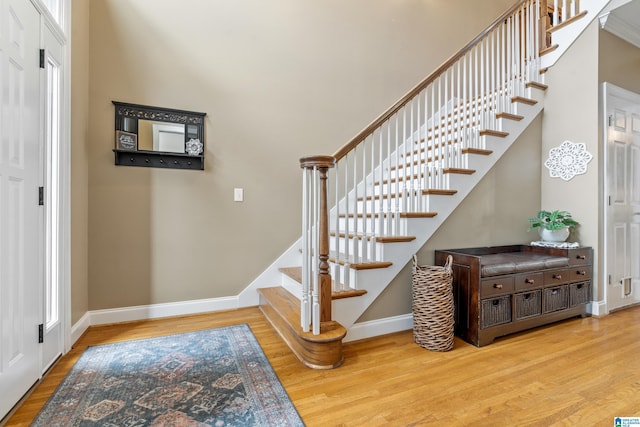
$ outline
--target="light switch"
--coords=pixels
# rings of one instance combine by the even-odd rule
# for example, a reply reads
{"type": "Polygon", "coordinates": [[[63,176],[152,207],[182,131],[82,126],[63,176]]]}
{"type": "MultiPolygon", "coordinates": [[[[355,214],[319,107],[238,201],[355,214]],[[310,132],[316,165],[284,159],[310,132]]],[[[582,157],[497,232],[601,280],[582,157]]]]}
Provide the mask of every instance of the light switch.
{"type": "Polygon", "coordinates": [[[237,202],[243,202],[244,198],[244,192],[243,188],[234,188],[234,201],[237,202]]]}

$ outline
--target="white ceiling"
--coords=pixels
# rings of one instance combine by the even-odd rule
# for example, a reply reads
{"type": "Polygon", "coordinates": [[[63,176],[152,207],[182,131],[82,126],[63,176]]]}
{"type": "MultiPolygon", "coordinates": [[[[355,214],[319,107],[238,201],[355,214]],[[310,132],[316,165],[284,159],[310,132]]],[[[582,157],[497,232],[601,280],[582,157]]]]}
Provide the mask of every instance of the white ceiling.
{"type": "Polygon", "coordinates": [[[640,48],[640,0],[632,0],[628,1],[622,0],[615,0],[611,2],[611,10],[600,15],[600,24],[602,28],[631,43],[640,48]]]}

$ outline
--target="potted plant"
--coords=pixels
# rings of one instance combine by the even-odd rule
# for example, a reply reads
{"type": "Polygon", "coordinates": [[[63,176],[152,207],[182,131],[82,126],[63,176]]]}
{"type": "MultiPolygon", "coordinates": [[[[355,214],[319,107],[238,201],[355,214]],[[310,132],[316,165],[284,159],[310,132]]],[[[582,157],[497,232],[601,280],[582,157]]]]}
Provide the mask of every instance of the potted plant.
{"type": "Polygon", "coordinates": [[[579,223],[573,219],[571,214],[566,211],[557,210],[551,211],[540,210],[536,217],[529,219],[530,226],[529,231],[536,229],[538,229],[540,236],[543,241],[556,242],[564,242],[568,237],[570,233],[570,230],[574,229],[579,223]]]}

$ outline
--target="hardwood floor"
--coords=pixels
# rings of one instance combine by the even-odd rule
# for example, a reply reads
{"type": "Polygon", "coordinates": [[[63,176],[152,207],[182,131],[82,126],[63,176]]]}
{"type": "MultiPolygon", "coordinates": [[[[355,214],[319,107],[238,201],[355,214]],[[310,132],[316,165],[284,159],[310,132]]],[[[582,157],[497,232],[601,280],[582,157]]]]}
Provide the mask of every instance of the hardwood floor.
{"type": "Polygon", "coordinates": [[[86,346],[177,333],[247,322],[251,328],[307,426],[421,426],[425,425],[522,426],[612,426],[614,416],[640,417],[640,306],[599,318],[574,319],[497,340],[489,346],[477,348],[456,338],[454,350],[442,354],[425,350],[413,343],[411,331],[345,344],[345,363],[335,370],[318,371],[304,367],[291,353],[257,308],[252,308],[186,317],[95,327],[89,329],[70,352],[62,358],[9,420],[6,426],[28,426],[86,346]]]}

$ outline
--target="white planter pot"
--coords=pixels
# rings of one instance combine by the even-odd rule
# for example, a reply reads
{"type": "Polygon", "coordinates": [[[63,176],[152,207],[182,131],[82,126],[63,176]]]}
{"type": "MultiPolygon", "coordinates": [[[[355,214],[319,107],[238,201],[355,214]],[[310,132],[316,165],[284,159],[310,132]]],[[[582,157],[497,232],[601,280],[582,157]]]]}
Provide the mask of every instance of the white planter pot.
{"type": "Polygon", "coordinates": [[[542,240],[548,242],[562,242],[566,241],[569,236],[570,232],[569,227],[565,227],[560,229],[554,230],[549,230],[542,228],[539,229],[539,233],[542,240]]]}

